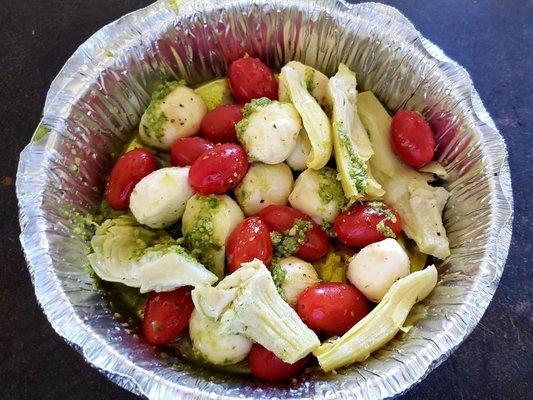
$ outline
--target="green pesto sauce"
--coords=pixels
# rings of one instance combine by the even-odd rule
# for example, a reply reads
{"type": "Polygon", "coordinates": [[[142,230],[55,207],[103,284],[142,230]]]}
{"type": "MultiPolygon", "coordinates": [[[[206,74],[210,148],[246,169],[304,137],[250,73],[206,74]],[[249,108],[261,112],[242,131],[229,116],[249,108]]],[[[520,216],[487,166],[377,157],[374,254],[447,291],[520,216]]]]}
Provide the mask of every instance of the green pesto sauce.
{"type": "Polygon", "coordinates": [[[247,118],[243,118],[242,120],[238,122],[235,126],[236,132],[237,137],[240,142],[243,143],[244,135],[245,132],[248,127],[249,123],[249,121],[247,118]]]}
{"type": "Polygon", "coordinates": [[[311,94],[312,94],[315,88],[314,79],[315,74],[315,70],[311,68],[306,68],[305,75],[305,82],[307,91],[311,94]]]}
{"type": "Polygon", "coordinates": [[[245,105],[243,109],[243,117],[246,118],[248,117],[260,109],[272,103],[273,101],[268,98],[264,97],[261,97],[263,98],[255,99],[245,105]]]}
{"type": "Polygon", "coordinates": [[[329,222],[325,221],[323,221],[321,225],[321,227],[323,230],[328,236],[328,237],[332,238],[336,237],[335,233],[333,231],[333,224],[329,222]]]}
{"type": "Polygon", "coordinates": [[[35,142],[38,141],[48,134],[50,131],[51,130],[42,123],[37,127],[37,128],[31,140],[35,142]]]}
{"type": "Polygon", "coordinates": [[[374,201],[367,204],[370,206],[372,212],[378,215],[387,217],[386,218],[386,219],[393,223],[397,223],[397,219],[395,215],[390,210],[385,208],[384,203],[379,201],[374,201]]]}
{"type": "Polygon", "coordinates": [[[105,199],[99,204],[99,205],[94,214],[81,214],[76,210],[64,207],[60,210],[62,216],[68,218],[73,224],[73,233],[78,237],[88,243],[95,233],[97,227],[108,219],[116,218],[125,213],[120,211],[114,211],[109,205],[105,199]]]}
{"type": "Polygon", "coordinates": [[[179,245],[180,240],[164,240],[161,242],[153,245],[142,249],[140,248],[134,251],[132,257],[133,260],[138,260],[148,252],[154,253],[159,252],[166,254],[173,252],[183,257],[191,262],[198,263],[183,247],[179,245]]]}
{"type": "Polygon", "coordinates": [[[365,163],[358,154],[347,131],[343,128],[342,123],[337,123],[333,128],[337,130],[341,146],[344,150],[344,157],[350,182],[351,185],[355,187],[358,193],[365,193],[368,186],[368,176],[365,163]]]}
{"type": "Polygon", "coordinates": [[[279,265],[279,258],[274,258],[271,263],[271,273],[274,283],[275,284],[278,291],[282,297],[284,297],[284,293],[282,289],[286,276],[287,272],[279,265]]]}
{"type": "Polygon", "coordinates": [[[179,12],[179,8],[182,2],[182,0],[168,0],[167,4],[169,9],[173,10],[176,14],[177,13],[179,12]]]}
{"type": "Polygon", "coordinates": [[[81,158],[77,157],[75,157],[74,161],[69,167],[70,171],[71,171],[74,173],[78,172],[79,168],[80,165],[82,161],[81,158]]]}
{"type": "Polygon", "coordinates": [[[193,226],[189,227],[184,233],[184,245],[199,262],[209,268],[214,268],[213,251],[217,251],[221,249],[221,245],[215,242],[214,237],[214,227],[213,216],[220,203],[219,199],[214,195],[208,196],[199,196],[198,199],[200,203],[199,209],[193,226]]]}
{"type": "Polygon", "coordinates": [[[126,324],[129,329],[133,330],[133,333],[140,333],[142,330],[142,321],[144,314],[144,308],[149,294],[141,294],[138,288],[129,287],[119,283],[102,281],[97,278],[95,282],[99,285],[98,289],[102,291],[104,296],[111,310],[115,313],[115,317],[121,322],[126,324]]]}
{"type": "Polygon", "coordinates": [[[294,225],[283,233],[275,232],[271,232],[271,238],[274,248],[275,255],[279,257],[287,257],[297,252],[302,244],[307,240],[307,232],[314,226],[311,222],[300,219],[296,219],[294,225]]]}
{"type": "Polygon", "coordinates": [[[99,224],[108,219],[112,219],[116,218],[125,213],[124,211],[118,211],[113,209],[105,199],[99,204],[99,206],[96,213],[96,218],[99,220],[99,224]]]}
{"type": "Polygon", "coordinates": [[[370,207],[371,212],[376,215],[384,217],[384,219],[380,220],[376,225],[376,230],[381,233],[386,237],[395,238],[396,236],[393,231],[390,227],[386,225],[387,220],[392,223],[396,223],[397,219],[396,215],[386,208],[383,202],[378,201],[375,201],[367,203],[370,207]]]}
{"type": "Polygon", "coordinates": [[[243,109],[243,118],[240,122],[235,125],[236,133],[239,140],[242,144],[243,140],[244,134],[249,124],[249,117],[260,109],[272,103],[273,101],[265,97],[261,97],[263,98],[255,99],[245,105],[243,109]]]}
{"type": "Polygon", "coordinates": [[[329,204],[332,200],[340,208],[344,207],[347,202],[342,187],[340,183],[337,179],[337,172],[334,168],[325,167],[318,171],[320,176],[319,189],[319,195],[322,202],[325,205],[329,204]]]}
{"type": "Polygon", "coordinates": [[[153,132],[156,138],[161,138],[164,134],[164,126],[168,119],[164,113],[160,106],[167,96],[178,87],[183,85],[183,82],[171,81],[173,82],[168,82],[162,85],[153,93],[151,101],[145,113],[146,116],[143,122],[144,129],[148,132],[153,132]]]}
{"type": "Polygon", "coordinates": [[[396,236],[391,228],[385,224],[385,220],[381,220],[376,226],[377,231],[381,233],[386,237],[391,238],[395,238],[396,236]]]}

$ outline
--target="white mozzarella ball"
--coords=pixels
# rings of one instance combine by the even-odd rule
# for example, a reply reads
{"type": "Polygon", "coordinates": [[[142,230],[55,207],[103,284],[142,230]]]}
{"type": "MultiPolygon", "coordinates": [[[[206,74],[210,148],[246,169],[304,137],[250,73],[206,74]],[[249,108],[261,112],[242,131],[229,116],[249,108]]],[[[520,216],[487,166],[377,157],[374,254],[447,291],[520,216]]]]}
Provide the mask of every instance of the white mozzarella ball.
{"type": "Polygon", "coordinates": [[[311,144],[305,129],[302,129],[299,134],[296,144],[291,153],[287,159],[286,162],[292,170],[299,171],[304,171],[307,167],[307,160],[311,151],[311,144]]]}
{"type": "Polygon", "coordinates": [[[223,333],[220,328],[222,325],[213,321],[194,310],[189,321],[189,332],[194,350],[209,362],[216,365],[229,365],[237,363],[247,357],[252,347],[252,342],[248,339],[241,335],[223,333]]]}
{"type": "Polygon", "coordinates": [[[410,272],[409,258],[397,241],[391,238],[371,244],[365,247],[351,259],[347,272],[347,279],[355,286],[370,300],[374,302],[379,302],[396,281],[407,276],[410,272]]]}
{"type": "Polygon", "coordinates": [[[295,182],[294,188],[289,197],[289,201],[292,207],[296,208],[310,216],[319,224],[323,222],[333,223],[341,211],[346,202],[341,184],[336,178],[337,172],[331,168],[326,167],[319,170],[308,169],[301,173],[295,182]]]}
{"type": "Polygon", "coordinates": [[[240,224],[245,219],[242,211],[238,204],[233,199],[226,195],[220,195],[221,207],[214,213],[213,220],[213,225],[214,229],[213,234],[215,241],[221,245],[224,249],[229,236],[236,226],[240,224]]]}
{"type": "Polygon", "coordinates": [[[246,216],[254,215],[269,205],[286,205],[294,183],[293,176],[291,170],[286,164],[282,163],[272,165],[261,163],[252,163],[247,173],[241,182],[235,189],[234,193],[238,203],[244,211],[246,216]]]}
{"type": "Polygon", "coordinates": [[[239,139],[246,151],[250,159],[268,164],[277,164],[286,160],[291,153],[296,143],[297,137],[302,125],[300,116],[295,108],[292,104],[275,101],[260,108],[247,117],[248,122],[245,129],[239,135],[239,139]]]}
{"type": "MultiPolygon", "coordinates": [[[[207,112],[207,107],[201,98],[191,89],[185,86],[176,84],[174,89],[163,98],[154,97],[141,119],[139,130],[140,137],[143,143],[158,148],[169,150],[173,144],[177,139],[194,135],[199,131],[202,118],[207,112]]],[[[170,84],[166,84],[164,88],[168,88],[170,84]]]]}
{"type": "Polygon", "coordinates": [[[307,288],[315,285],[320,282],[318,275],[312,264],[311,264],[296,257],[292,256],[280,259],[278,263],[279,267],[283,272],[281,273],[282,277],[281,282],[279,282],[282,291],[287,302],[292,306],[295,304],[300,294],[307,288]]]}
{"type": "Polygon", "coordinates": [[[130,198],[130,209],[136,220],[140,223],[155,229],[165,228],[177,222],[183,215],[187,201],[192,197],[194,193],[188,182],[189,167],[171,167],[160,169],[151,173],[138,182],[133,191],[130,198]]]}

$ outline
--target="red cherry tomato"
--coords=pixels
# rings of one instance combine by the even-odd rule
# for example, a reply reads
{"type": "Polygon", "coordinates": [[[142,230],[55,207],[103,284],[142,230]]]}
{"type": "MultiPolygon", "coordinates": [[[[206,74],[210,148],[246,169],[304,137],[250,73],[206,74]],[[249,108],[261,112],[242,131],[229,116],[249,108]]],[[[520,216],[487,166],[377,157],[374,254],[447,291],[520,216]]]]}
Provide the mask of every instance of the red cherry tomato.
{"type": "Polygon", "coordinates": [[[228,73],[229,85],[232,93],[237,101],[244,104],[254,99],[264,97],[274,100],[278,100],[278,83],[271,69],[258,59],[249,57],[245,57],[233,61],[229,68],[228,73]]]}
{"type": "Polygon", "coordinates": [[[432,160],[434,155],[436,144],[432,131],[428,123],[418,114],[414,112],[405,110],[400,110],[394,115],[391,125],[391,145],[394,152],[408,165],[412,167],[417,168],[424,166],[432,160]]]}
{"type": "Polygon", "coordinates": [[[265,223],[257,217],[250,217],[241,222],[233,231],[229,237],[226,249],[227,259],[227,266],[229,273],[232,273],[240,267],[242,263],[251,261],[255,258],[261,260],[264,264],[268,266],[272,260],[273,248],[269,229],[265,223]]]}
{"type": "Polygon", "coordinates": [[[296,311],[304,323],[313,330],[326,332],[330,334],[342,335],[346,332],[360,320],[367,315],[369,311],[368,302],[364,295],[353,286],[349,284],[330,282],[332,283],[321,283],[308,288],[299,295],[296,305],[296,311]]]}
{"type": "Polygon", "coordinates": [[[402,229],[402,221],[397,211],[390,207],[384,204],[380,207],[373,207],[371,203],[365,203],[356,205],[341,213],[336,219],[333,226],[333,231],[340,241],[349,246],[363,247],[375,242],[383,240],[387,237],[383,232],[383,228],[385,229],[390,228],[396,236],[402,229]],[[396,218],[395,222],[391,221],[391,215],[396,218]],[[383,220],[384,228],[379,226],[383,220]]]}
{"type": "Polygon", "coordinates": [[[307,233],[307,241],[301,245],[299,249],[294,255],[306,261],[311,262],[315,261],[325,256],[329,248],[329,243],[328,238],[324,231],[307,215],[296,209],[287,206],[275,205],[270,205],[259,212],[257,216],[266,223],[269,228],[278,232],[282,233],[290,229],[298,218],[310,222],[314,225],[307,233]]]}
{"type": "Polygon", "coordinates": [[[248,161],[245,151],[239,146],[235,144],[223,144],[205,152],[194,162],[189,172],[188,180],[192,188],[201,195],[218,194],[222,194],[238,185],[245,175],[248,169],[248,161]]]}
{"type": "Polygon", "coordinates": [[[111,171],[105,194],[107,201],[114,210],[127,210],[129,206],[130,195],[137,183],[143,178],[157,169],[157,161],[153,154],[144,148],[136,148],[122,155],[115,163],[111,171]]]}
{"type": "Polygon", "coordinates": [[[294,376],[304,368],[310,357],[306,357],[292,364],[287,363],[278,358],[275,354],[259,344],[254,344],[249,355],[249,361],[251,370],[254,376],[266,381],[277,381],[290,378],[294,376]]]}
{"type": "Polygon", "coordinates": [[[215,148],[215,144],[208,140],[198,137],[187,137],[178,139],[172,146],[171,151],[171,165],[183,167],[192,165],[205,151],[215,148]]]}
{"type": "Polygon", "coordinates": [[[215,143],[238,143],[235,129],[235,125],[243,118],[242,105],[234,104],[225,104],[217,107],[207,113],[202,119],[200,129],[204,137],[215,143]]]}
{"type": "Polygon", "coordinates": [[[166,344],[178,337],[188,326],[190,317],[194,307],[191,296],[192,287],[182,287],[170,292],[164,292],[158,293],[154,292],[150,293],[144,310],[143,327],[144,338],[150,343],[155,345],[166,344]]]}

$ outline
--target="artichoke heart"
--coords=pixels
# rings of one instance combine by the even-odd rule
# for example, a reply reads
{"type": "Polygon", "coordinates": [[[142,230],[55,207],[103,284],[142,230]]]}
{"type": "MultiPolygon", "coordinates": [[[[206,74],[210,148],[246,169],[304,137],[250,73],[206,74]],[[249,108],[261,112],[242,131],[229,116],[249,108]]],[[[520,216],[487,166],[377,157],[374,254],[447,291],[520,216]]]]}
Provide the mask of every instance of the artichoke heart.
{"type": "Polygon", "coordinates": [[[449,243],[442,220],[442,213],[449,195],[445,188],[428,185],[428,181],[433,180],[433,174],[423,173],[409,167],[398,159],[393,152],[389,143],[389,135],[392,119],[386,110],[372,92],[365,92],[358,95],[358,113],[369,134],[372,145],[377,150],[370,160],[370,165],[375,175],[383,185],[386,192],[383,200],[398,211],[403,223],[403,229],[407,236],[415,241],[421,252],[431,255],[440,259],[444,259],[450,255],[449,243]]]}
{"type": "Polygon", "coordinates": [[[202,284],[213,284],[218,278],[192,257],[175,241],[163,231],[154,231],[138,225],[134,218],[128,215],[123,215],[118,218],[107,220],[99,227],[91,241],[93,252],[88,256],[91,266],[96,274],[104,281],[117,282],[133,287],[140,288],[141,293],[152,291],[169,291],[184,286],[196,286],[202,284]]]}
{"type": "Polygon", "coordinates": [[[289,98],[301,117],[305,131],[308,136],[311,146],[311,151],[307,160],[307,168],[320,169],[326,165],[332,154],[331,127],[330,122],[326,114],[312,95],[308,92],[305,81],[305,77],[296,69],[292,67],[290,63],[283,67],[280,74],[280,81],[287,90],[289,98]]]}
{"type": "Polygon", "coordinates": [[[304,357],[320,345],[320,341],[314,332],[303,323],[296,313],[283,299],[279,294],[269,271],[261,261],[256,259],[251,262],[245,263],[236,271],[221,281],[216,287],[202,286],[195,288],[192,293],[195,310],[220,325],[218,331],[222,334],[236,334],[241,335],[265,347],[285,362],[293,363],[304,357]]]}
{"type": "Polygon", "coordinates": [[[330,79],[329,87],[333,108],[332,117],[334,154],[341,183],[346,197],[352,202],[364,198],[381,198],[385,192],[373,175],[369,163],[369,161],[374,153],[371,143],[357,114],[357,82],[354,73],[347,68],[344,64],[340,64],[337,74],[330,79]]]}
{"type": "Polygon", "coordinates": [[[320,366],[326,372],[365,360],[371,353],[384,345],[393,338],[404,323],[413,305],[427,297],[437,283],[437,271],[434,264],[421,271],[415,272],[395,282],[378,305],[366,316],[341,337],[325,342],[313,352],[317,358],[320,366]]]}

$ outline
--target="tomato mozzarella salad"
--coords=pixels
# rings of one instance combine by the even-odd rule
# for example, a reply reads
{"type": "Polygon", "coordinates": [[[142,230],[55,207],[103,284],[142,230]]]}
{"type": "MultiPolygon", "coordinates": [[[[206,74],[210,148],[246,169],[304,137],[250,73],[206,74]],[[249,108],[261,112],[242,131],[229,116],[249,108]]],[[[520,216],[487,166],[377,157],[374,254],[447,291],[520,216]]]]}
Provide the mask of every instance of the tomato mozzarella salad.
{"type": "Polygon", "coordinates": [[[100,280],[116,283],[115,290],[134,290],[136,314],[141,319],[144,339],[153,345],[168,345],[183,337],[189,337],[194,356],[207,364],[225,366],[246,362],[252,374],[265,381],[292,378],[315,359],[325,372],[364,360],[396,335],[403,327],[410,308],[429,294],[437,282],[437,270],[428,260],[448,257],[449,247],[441,216],[449,194],[437,184],[446,172],[434,159],[435,141],[429,125],[418,112],[399,110],[392,117],[371,92],[358,93],[355,73],[342,63],[333,77],[293,60],[275,73],[259,59],[246,56],[231,63],[227,76],[190,88],[183,82],[169,82],[158,88],[140,121],[138,133],[116,161],[109,176],[104,200],[112,210],[92,236],[90,264],[100,280]]]}

